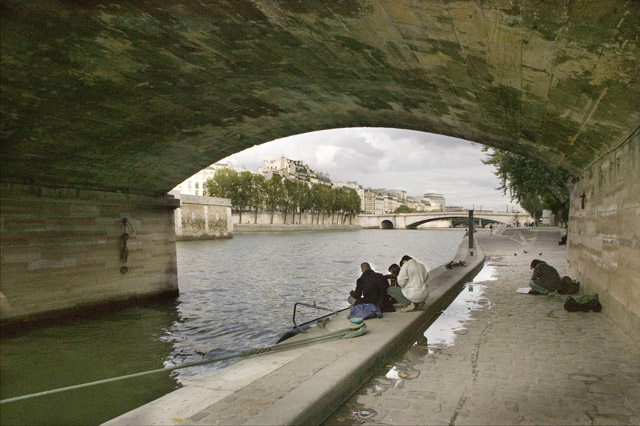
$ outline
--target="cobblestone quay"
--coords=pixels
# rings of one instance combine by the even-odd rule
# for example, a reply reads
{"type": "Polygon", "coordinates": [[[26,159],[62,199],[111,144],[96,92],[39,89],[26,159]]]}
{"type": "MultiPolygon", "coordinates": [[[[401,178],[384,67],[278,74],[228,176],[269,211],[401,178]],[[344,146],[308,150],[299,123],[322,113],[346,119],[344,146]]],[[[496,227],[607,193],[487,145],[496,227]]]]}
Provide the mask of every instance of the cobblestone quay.
{"type": "Polygon", "coordinates": [[[570,313],[563,309],[564,296],[535,296],[515,293],[516,288],[526,287],[530,276],[529,264],[533,258],[543,259],[558,269],[563,276],[568,269],[563,246],[557,244],[561,234],[557,229],[521,229],[508,228],[498,235],[480,231],[476,235],[489,261],[496,267],[497,280],[485,282],[485,297],[489,300],[485,308],[474,311],[466,325],[466,333],[458,334],[454,344],[439,351],[433,351],[415,346],[397,359],[395,365],[402,380],[392,380],[381,374],[372,379],[328,420],[325,424],[456,424],[562,424],[596,425],[609,424],[640,424],[640,344],[637,336],[629,336],[599,313],[570,313]]]}

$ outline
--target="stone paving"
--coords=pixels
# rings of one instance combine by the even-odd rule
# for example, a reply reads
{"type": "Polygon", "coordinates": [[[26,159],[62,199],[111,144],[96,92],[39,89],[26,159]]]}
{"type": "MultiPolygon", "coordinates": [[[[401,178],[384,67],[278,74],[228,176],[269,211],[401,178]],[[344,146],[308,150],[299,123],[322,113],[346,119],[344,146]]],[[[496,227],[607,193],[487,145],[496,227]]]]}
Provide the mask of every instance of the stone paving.
{"type": "Polygon", "coordinates": [[[484,300],[481,307],[470,312],[463,329],[456,331],[453,345],[425,345],[424,337],[367,383],[327,420],[324,424],[544,424],[573,425],[640,424],[640,343],[637,338],[625,334],[602,313],[566,312],[563,307],[566,296],[536,296],[515,293],[517,287],[526,287],[530,276],[529,264],[534,257],[545,260],[565,275],[568,267],[563,246],[557,246],[560,235],[557,229],[510,229],[491,235],[485,231],[478,232],[477,237],[496,273],[496,280],[473,284],[482,287],[484,300]]]}

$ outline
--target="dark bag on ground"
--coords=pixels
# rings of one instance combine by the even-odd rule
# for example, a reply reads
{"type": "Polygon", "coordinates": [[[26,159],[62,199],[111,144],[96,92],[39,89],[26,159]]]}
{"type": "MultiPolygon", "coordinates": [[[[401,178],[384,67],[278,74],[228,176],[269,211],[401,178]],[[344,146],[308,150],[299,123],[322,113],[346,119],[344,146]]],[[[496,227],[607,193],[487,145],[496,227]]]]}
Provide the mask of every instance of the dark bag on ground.
{"type": "Polygon", "coordinates": [[[575,294],[579,292],[580,286],[578,281],[571,278],[565,275],[561,280],[561,284],[559,289],[556,291],[560,294],[575,294]]]}
{"type": "Polygon", "coordinates": [[[347,317],[349,319],[356,317],[364,319],[381,318],[382,314],[380,310],[377,305],[368,303],[361,303],[353,306],[350,312],[347,317]]]}
{"type": "Polygon", "coordinates": [[[587,311],[599,312],[602,310],[602,306],[599,301],[597,293],[593,293],[587,295],[576,297],[577,298],[569,297],[567,298],[564,304],[564,309],[570,312],[589,312],[587,311]]]}

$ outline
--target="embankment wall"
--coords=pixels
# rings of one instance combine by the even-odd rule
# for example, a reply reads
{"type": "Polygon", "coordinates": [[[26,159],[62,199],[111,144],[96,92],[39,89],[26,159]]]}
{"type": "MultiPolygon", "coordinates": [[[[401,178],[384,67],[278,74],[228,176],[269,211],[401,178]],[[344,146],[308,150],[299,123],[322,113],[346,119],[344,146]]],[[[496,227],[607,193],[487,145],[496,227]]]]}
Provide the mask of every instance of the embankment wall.
{"type": "Polygon", "coordinates": [[[353,217],[343,216],[339,214],[333,215],[305,213],[296,213],[294,218],[293,213],[274,212],[272,217],[272,212],[262,211],[258,211],[257,216],[255,212],[242,212],[242,216],[237,212],[233,212],[233,228],[235,232],[255,231],[278,231],[301,230],[355,229],[360,229],[357,216],[353,217]]]}
{"type": "Polygon", "coordinates": [[[177,240],[212,239],[223,238],[232,238],[233,226],[231,207],[230,199],[189,195],[175,193],[171,193],[176,198],[180,200],[180,207],[176,209],[174,216],[175,220],[175,232],[177,240]]]}
{"type": "Polygon", "coordinates": [[[568,260],[570,264],[570,273],[581,281],[585,292],[597,292],[603,305],[603,313],[609,316],[631,335],[640,336],[640,132],[638,129],[622,144],[593,163],[579,176],[572,189],[568,241],[568,260]]]}
{"type": "Polygon", "coordinates": [[[2,184],[0,200],[1,269],[0,282],[1,297],[0,322],[5,325],[46,318],[54,315],[122,303],[129,303],[140,299],[172,297],[178,295],[177,270],[173,213],[179,202],[169,196],[157,198],[88,190],[58,189],[22,185],[2,184]],[[126,240],[127,259],[122,259],[123,233],[128,233],[126,240]],[[125,217],[128,225],[122,224],[125,217]]]}

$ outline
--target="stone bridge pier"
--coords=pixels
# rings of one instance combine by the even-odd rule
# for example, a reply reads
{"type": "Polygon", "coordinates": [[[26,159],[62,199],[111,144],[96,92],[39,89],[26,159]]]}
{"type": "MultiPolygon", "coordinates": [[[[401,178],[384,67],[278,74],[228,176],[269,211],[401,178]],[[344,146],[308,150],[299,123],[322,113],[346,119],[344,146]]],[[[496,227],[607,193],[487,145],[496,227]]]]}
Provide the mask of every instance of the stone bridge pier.
{"type": "Polygon", "coordinates": [[[519,1],[361,0],[326,1],[242,0],[219,2],[115,0],[103,3],[56,0],[3,1],[0,16],[0,90],[1,278],[0,322],[20,321],[57,312],[177,293],[173,211],[176,202],[165,195],[180,182],[211,163],[258,144],[305,132],[350,127],[386,127],[448,135],[538,159],[572,174],[572,190],[568,252],[571,269],[587,290],[599,292],[605,312],[630,332],[640,335],[640,203],[638,141],[640,118],[640,1],[573,0],[569,2],[519,1]]]}
{"type": "Polygon", "coordinates": [[[96,311],[128,305],[142,301],[175,297],[178,293],[174,223],[174,209],[180,205],[178,200],[170,196],[152,197],[111,192],[42,187],[2,183],[0,201],[2,242],[2,318],[6,324],[45,320],[65,313],[93,315],[96,311]]]}

